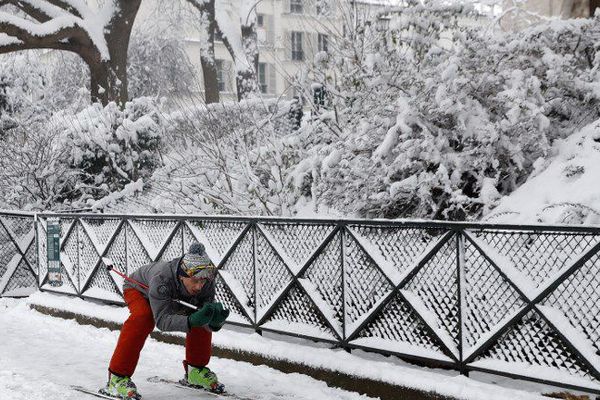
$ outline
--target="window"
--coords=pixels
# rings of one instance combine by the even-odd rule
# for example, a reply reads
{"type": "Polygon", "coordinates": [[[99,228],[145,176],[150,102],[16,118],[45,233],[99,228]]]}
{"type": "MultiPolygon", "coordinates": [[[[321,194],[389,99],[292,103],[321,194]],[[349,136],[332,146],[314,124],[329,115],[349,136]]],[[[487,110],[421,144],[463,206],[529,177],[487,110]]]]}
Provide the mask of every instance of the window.
{"type": "Polygon", "coordinates": [[[224,71],[223,60],[216,60],[217,83],[219,92],[224,92],[225,90],[225,75],[224,71]]]}
{"type": "Polygon", "coordinates": [[[303,45],[302,41],[303,37],[302,32],[291,32],[291,48],[292,52],[291,56],[292,60],[297,61],[304,61],[303,45]]]}
{"type": "Polygon", "coordinates": [[[290,0],[290,13],[302,14],[303,12],[303,0],[290,0]]]}
{"type": "Polygon", "coordinates": [[[264,14],[258,14],[257,17],[257,26],[260,27],[264,27],[264,14]]]}
{"type": "Polygon", "coordinates": [[[318,34],[318,51],[328,52],[328,35],[322,34],[318,34]]]}
{"type": "Polygon", "coordinates": [[[260,92],[264,94],[268,93],[267,76],[267,72],[266,63],[259,63],[258,66],[258,80],[260,91],[260,92]]]}

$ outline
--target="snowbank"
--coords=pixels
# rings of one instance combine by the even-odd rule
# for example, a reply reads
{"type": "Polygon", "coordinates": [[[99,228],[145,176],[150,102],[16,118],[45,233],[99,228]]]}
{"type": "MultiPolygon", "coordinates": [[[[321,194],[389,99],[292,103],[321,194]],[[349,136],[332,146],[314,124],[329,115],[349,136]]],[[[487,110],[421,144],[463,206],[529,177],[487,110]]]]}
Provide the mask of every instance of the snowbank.
{"type": "Polygon", "coordinates": [[[487,222],[510,223],[536,223],[600,225],[600,155],[600,120],[596,120],[576,134],[556,143],[554,147],[554,158],[544,161],[538,159],[537,170],[530,179],[510,195],[502,199],[494,210],[483,219],[487,222]]]}

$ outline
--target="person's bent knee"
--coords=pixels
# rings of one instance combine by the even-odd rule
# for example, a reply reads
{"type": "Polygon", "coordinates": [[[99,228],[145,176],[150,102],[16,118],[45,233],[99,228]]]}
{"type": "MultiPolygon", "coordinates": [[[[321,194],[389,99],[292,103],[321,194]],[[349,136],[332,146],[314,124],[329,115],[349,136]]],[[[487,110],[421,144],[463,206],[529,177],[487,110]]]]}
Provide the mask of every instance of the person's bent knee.
{"type": "Polygon", "coordinates": [[[147,334],[151,333],[153,331],[155,324],[152,315],[139,315],[131,318],[132,322],[136,327],[142,331],[147,334]]]}

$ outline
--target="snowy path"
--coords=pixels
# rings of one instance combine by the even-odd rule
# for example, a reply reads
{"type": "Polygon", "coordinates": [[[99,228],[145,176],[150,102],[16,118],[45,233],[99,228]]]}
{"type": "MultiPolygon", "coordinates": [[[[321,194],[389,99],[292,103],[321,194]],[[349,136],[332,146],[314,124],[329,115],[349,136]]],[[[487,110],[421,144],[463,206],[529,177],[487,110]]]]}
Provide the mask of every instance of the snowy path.
{"type": "MultiPolygon", "coordinates": [[[[0,303],[0,400],[55,400],[96,398],[67,389],[69,385],[74,384],[95,388],[105,384],[107,365],[117,339],[118,332],[79,325],[73,321],[54,318],[36,312],[28,308],[24,301],[1,298],[0,303]]],[[[238,394],[243,397],[259,400],[292,399],[296,400],[331,399],[348,400],[369,399],[355,393],[327,387],[324,383],[300,374],[285,374],[270,368],[231,360],[213,358],[210,366],[227,385],[229,392],[238,394]]],[[[149,339],[144,347],[134,379],[146,400],[161,399],[186,400],[216,397],[166,385],[146,382],[147,377],[158,375],[178,380],[183,372],[181,365],[184,347],[166,344],[149,339]]]]}

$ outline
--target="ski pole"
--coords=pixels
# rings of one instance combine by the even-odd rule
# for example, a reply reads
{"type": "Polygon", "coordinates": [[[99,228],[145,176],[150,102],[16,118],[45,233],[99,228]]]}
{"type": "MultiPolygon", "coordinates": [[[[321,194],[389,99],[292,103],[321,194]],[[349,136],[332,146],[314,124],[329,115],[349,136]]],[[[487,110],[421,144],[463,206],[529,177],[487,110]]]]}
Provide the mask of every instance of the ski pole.
{"type": "MultiPolygon", "coordinates": [[[[106,266],[108,271],[113,272],[129,282],[133,283],[133,284],[137,285],[143,289],[148,290],[149,288],[148,286],[134,279],[127,276],[114,268],[114,264],[110,259],[103,257],[102,260],[106,266]]],[[[172,299],[176,302],[186,307],[190,308],[194,310],[199,310],[196,306],[178,299],[172,299]]]]}

